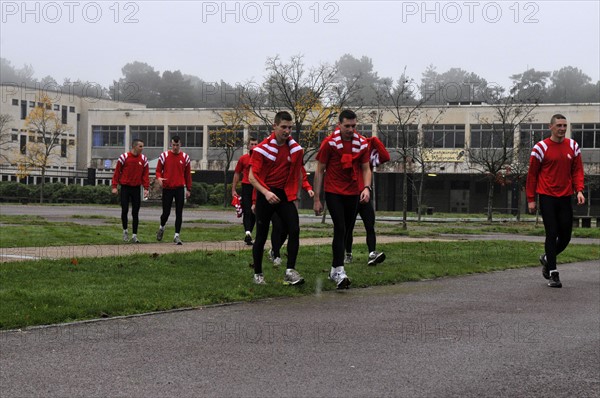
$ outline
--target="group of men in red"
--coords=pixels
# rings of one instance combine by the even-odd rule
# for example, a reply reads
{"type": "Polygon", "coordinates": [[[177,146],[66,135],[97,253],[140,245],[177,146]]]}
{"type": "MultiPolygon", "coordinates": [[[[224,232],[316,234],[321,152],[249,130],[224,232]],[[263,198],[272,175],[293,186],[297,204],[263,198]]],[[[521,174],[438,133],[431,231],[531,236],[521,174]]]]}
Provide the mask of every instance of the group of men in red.
{"type": "MultiPolygon", "coordinates": [[[[376,251],[375,215],[371,199],[372,168],[389,160],[390,156],[383,144],[375,137],[365,137],[356,132],[357,116],[352,110],[344,110],[339,115],[339,122],[334,132],[324,139],[316,156],[317,164],[314,180],[314,191],[308,182],[303,164],[304,150],[291,135],[293,119],[289,112],[283,111],[275,114],[272,134],[261,142],[251,138],[248,144],[249,154],[242,156],[235,169],[232,191],[232,195],[238,195],[236,188],[241,176],[243,217],[246,244],[252,245],[255,284],[266,284],[262,269],[263,253],[271,222],[273,223],[271,258],[276,266],[281,264],[280,248],[287,237],[287,264],[283,284],[296,285],[304,284],[304,279],[295,268],[299,249],[299,218],[296,205],[300,184],[314,200],[313,208],[316,215],[321,214],[324,208],[320,198],[322,192],[333,223],[332,261],[329,276],[339,289],[349,288],[351,282],[343,265],[352,262],[352,237],[356,218],[359,213],[366,229],[369,254],[368,265],[375,265],[385,260],[385,253],[376,251]],[[251,232],[256,223],[256,236],[253,242],[251,232]]],[[[535,145],[531,153],[526,192],[529,212],[535,212],[537,193],[546,233],[545,252],[539,257],[543,275],[550,287],[562,287],[556,267],[556,256],[566,248],[570,240],[573,214],[571,198],[575,191],[578,206],[585,204],[583,167],[578,143],[565,137],[567,127],[566,116],[555,114],[550,121],[551,136],[535,145]]],[[[176,214],[174,243],[182,245],[180,235],[184,198],[189,198],[192,186],[189,156],[181,151],[180,137],[174,136],[171,140],[171,150],[163,152],[159,158],[155,176],[162,189],[162,213],[156,237],[161,242],[174,199],[176,206],[176,214]]],[[[131,151],[119,156],[112,183],[112,193],[118,194],[117,186],[121,185],[123,240],[129,241],[127,218],[129,202],[132,203],[133,227],[131,242],[140,243],[137,234],[141,186],[146,199],[149,187],[149,170],[147,157],[142,154],[144,142],[134,138],[131,151]]]]}

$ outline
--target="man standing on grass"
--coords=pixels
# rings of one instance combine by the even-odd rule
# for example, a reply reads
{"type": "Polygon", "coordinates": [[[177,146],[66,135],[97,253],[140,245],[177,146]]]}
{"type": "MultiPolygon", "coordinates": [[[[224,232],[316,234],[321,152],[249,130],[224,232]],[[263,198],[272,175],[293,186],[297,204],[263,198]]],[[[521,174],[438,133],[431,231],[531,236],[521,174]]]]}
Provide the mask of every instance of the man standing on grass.
{"type": "Polygon", "coordinates": [[[527,202],[530,213],[535,213],[536,209],[535,195],[538,194],[541,215],[543,219],[546,237],[545,242],[545,253],[541,255],[539,259],[542,265],[542,273],[545,279],[549,279],[548,286],[558,288],[562,287],[556,264],[557,255],[564,251],[571,239],[573,215],[571,199],[575,191],[578,205],[582,205],[586,202],[583,194],[584,184],[584,175],[580,149],[576,141],[565,137],[568,124],[565,116],[556,114],[551,117],[550,126],[551,136],[537,143],[532,149],[526,187],[527,202]]]}
{"type": "Polygon", "coordinates": [[[181,144],[179,136],[173,136],[171,140],[171,150],[163,152],[159,157],[156,169],[156,178],[159,184],[163,188],[162,197],[162,213],[160,219],[160,226],[157,232],[157,240],[161,241],[163,237],[165,226],[170,215],[173,200],[175,200],[176,210],[175,233],[173,241],[178,245],[183,245],[180,236],[180,232],[182,224],[182,217],[184,202],[184,198],[189,198],[191,194],[191,187],[192,187],[190,159],[188,155],[181,151],[181,144]]]}
{"type": "Polygon", "coordinates": [[[139,220],[139,211],[141,203],[141,194],[140,189],[143,185],[143,195],[147,199],[149,187],[149,167],[147,157],[142,154],[144,143],[141,139],[133,139],[132,144],[131,151],[122,154],[118,159],[112,181],[112,194],[118,194],[117,186],[121,184],[121,189],[120,198],[122,211],[121,216],[123,231],[123,239],[125,242],[129,241],[128,224],[128,216],[129,204],[131,201],[132,207],[132,233],[131,242],[136,244],[140,242],[137,236],[139,220]]]}
{"type": "Polygon", "coordinates": [[[272,216],[275,212],[280,218],[289,235],[288,242],[288,250],[287,267],[284,279],[284,285],[300,285],[305,281],[295,269],[299,246],[299,219],[295,201],[297,196],[301,179],[302,162],[304,152],[302,148],[290,135],[293,124],[291,114],[283,110],[275,115],[272,134],[254,148],[251,163],[249,180],[256,190],[256,197],[255,212],[257,221],[256,226],[256,235],[253,247],[254,275],[254,284],[265,284],[262,268],[263,253],[268,234],[272,216]]]}
{"type": "Polygon", "coordinates": [[[252,245],[253,243],[251,234],[255,224],[255,216],[252,210],[252,203],[253,187],[248,178],[249,176],[250,161],[253,149],[259,143],[255,137],[250,137],[247,145],[248,153],[241,156],[238,161],[235,168],[232,184],[232,197],[239,197],[236,188],[241,178],[242,186],[241,202],[243,215],[243,225],[245,232],[244,242],[248,245],[252,245]]]}
{"type": "Polygon", "coordinates": [[[347,231],[351,230],[355,222],[358,203],[366,203],[370,200],[371,186],[371,170],[369,164],[369,154],[367,140],[356,132],[357,118],[356,114],[350,110],[343,110],[339,116],[339,128],[323,140],[317,155],[318,162],[314,182],[315,193],[314,202],[314,210],[316,215],[321,214],[323,207],[319,197],[324,184],[325,198],[334,226],[334,235],[332,245],[333,259],[329,278],[335,282],[338,289],[348,288],[351,282],[345,272],[344,265],[345,241],[347,231]],[[362,174],[362,182],[358,175],[362,174]]]}

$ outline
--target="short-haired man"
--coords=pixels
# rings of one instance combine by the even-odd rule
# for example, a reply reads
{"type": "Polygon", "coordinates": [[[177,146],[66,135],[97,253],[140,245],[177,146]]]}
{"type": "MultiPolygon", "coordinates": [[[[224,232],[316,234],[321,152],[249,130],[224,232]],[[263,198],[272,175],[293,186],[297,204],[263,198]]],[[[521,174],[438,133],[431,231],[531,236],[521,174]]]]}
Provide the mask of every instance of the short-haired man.
{"type": "Polygon", "coordinates": [[[165,151],[159,157],[156,169],[156,178],[159,184],[163,188],[162,199],[162,213],[160,219],[160,226],[157,232],[157,240],[161,241],[163,237],[165,226],[170,215],[173,199],[175,200],[176,212],[174,243],[178,245],[182,245],[180,235],[184,202],[184,198],[189,198],[191,194],[192,183],[191,176],[191,162],[189,156],[185,153],[181,151],[181,141],[179,136],[173,136],[171,140],[171,150],[165,151]]]}
{"type": "Polygon", "coordinates": [[[131,242],[136,244],[140,242],[137,236],[139,220],[139,211],[141,203],[141,196],[140,187],[143,186],[143,194],[145,198],[148,196],[149,184],[149,167],[147,157],[142,154],[144,143],[141,139],[133,139],[132,144],[131,151],[122,154],[118,159],[112,181],[112,193],[117,195],[118,191],[117,186],[121,184],[121,216],[123,231],[123,241],[129,241],[128,226],[128,216],[129,204],[131,201],[132,207],[132,233],[131,242]]]}
{"type": "Polygon", "coordinates": [[[268,234],[270,222],[273,214],[277,213],[289,234],[287,266],[283,284],[292,285],[299,285],[305,281],[295,269],[299,246],[299,219],[295,201],[298,193],[304,152],[302,148],[291,136],[291,131],[293,124],[292,116],[286,110],[275,114],[272,134],[255,147],[251,159],[251,164],[249,180],[256,190],[256,203],[255,207],[256,221],[256,235],[253,247],[254,275],[254,283],[259,284],[265,284],[262,268],[263,253],[268,234]]]}
{"type": "Polygon", "coordinates": [[[257,137],[250,137],[247,144],[248,153],[241,156],[238,161],[235,168],[232,184],[232,197],[239,196],[237,192],[237,183],[241,180],[242,189],[241,202],[243,214],[243,225],[245,232],[244,242],[248,245],[252,245],[253,243],[251,234],[255,224],[255,216],[252,210],[252,203],[253,187],[248,178],[249,177],[250,161],[253,149],[258,144],[257,137]]]}
{"type": "Polygon", "coordinates": [[[573,212],[571,201],[572,196],[575,191],[578,205],[582,205],[586,202],[583,194],[584,184],[584,173],[580,149],[576,141],[565,137],[568,125],[566,117],[560,114],[556,114],[551,117],[550,126],[551,136],[537,143],[532,149],[526,187],[526,192],[529,212],[534,213],[536,209],[535,195],[538,194],[540,209],[545,229],[545,253],[541,255],[539,259],[542,265],[542,273],[545,279],[549,279],[548,286],[556,288],[562,287],[556,264],[557,255],[564,251],[571,239],[573,212]]]}
{"type": "Polygon", "coordinates": [[[321,214],[323,208],[320,198],[321,188],[325,190],[325,198],[334,226],[334,235],[332,245],[333,259],[329,278],[334,281],[338,289],[348,288],[351,282],[346,273],[344,267],[345,238],[346,232],[351,229],[355,222],[358,203],[365,203],[370,200],[371,186],[371,170],[369,164],[368,144],[364,138],[356,132],[357,118],[356,114],[350,110],[343,110],[339,116],[339,128],[323,140],[317,155],[318,162],[314,182],[315,193],[314,202],[314,210],[317,215],[321,214]],[[359,174],[362,174],[362,186],[360,181],[359,174]]]}

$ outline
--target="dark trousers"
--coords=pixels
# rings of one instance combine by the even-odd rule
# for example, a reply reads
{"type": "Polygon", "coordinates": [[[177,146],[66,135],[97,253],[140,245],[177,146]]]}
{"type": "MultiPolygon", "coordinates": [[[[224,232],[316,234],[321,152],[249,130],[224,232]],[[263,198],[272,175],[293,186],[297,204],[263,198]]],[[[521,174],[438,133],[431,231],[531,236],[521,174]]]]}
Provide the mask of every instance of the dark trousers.
{"type": "Polygon", "coordinates": [[[334,227],[334,235],[332,245],[333,258],[332,263],[332,267],[338,267],[344,265],[345,246],[346,232],[352,230],[356,217],[357,208],[359,201],[359,195],[341,195],[325,192],[326,204],[332,219],[334,227]]]}
{"type": "Polygon", "coordinates": [[[287,268],[295,268],[299,247],[299,221],[297,209],[294,203],[287,200],[285,193],[282,189],[271,189],[271,191],[277,195],[281,201],[277,204],[271,205],[261,193],[257,192],[257,196],[255,209],[256,213],[256,235],[252,251],[255,273],[262,273],[262,263],[264,247],[267,239],[270,225],[273,214],[277,213],[289,235],[287,250],[288,248],[287,268]]]}
{"type": "Polygon", "coordinates": [[[141,203],[141,199],[140,186],[133,186],[121,185],[121,193],[120,197],[121,201],[121,206],[122,210],[121,215],[122,225],[124,230],[128,228],[128,218],[129,204],[131,201],[132,209],[132,222],[133,234],[137,234],[139,221],[139,211],[141,203]]]}
{"type": "Polygon", "coordinates": [[[566,249],[571,238],[572,229],[573,211],[571,201],[571,196],[559,197],[555,197],[544,195],[539,195],[540,211],[544,224],[546,237],[545,242],[545,252],[549,271],[556,270],[556,259],[559,254],[566,249]]]}
{"type": "Polygon", "coordinates": [[[353,237],[353,232],[355,225],[357,215],[360,214],[363,223],[366,231],[366,241],[369,253],[376,250],[376,235],[374,226],[375,224],[375,212],[371,201],[364,203],[359,202],[356,214],[350,230],[346,231],[345,248],[345,253],[352,253],[353,237]]]}
{"type": "Polygon", "coordinates": [[[242,195],[241,204],[243,212],[243,221],[244,231],[248,231],[252,232],[256,221],[255,216],[251,209],[252,205],[252,200],[253,186],[250,184],[246,184],[242,183],[242,195]]]}
{"type": "Polygon", "coordinates": [[[173,199],[175,200],[176,210],[175,233],[180,233],[182,222],[182,218],[185,194],[185,187],[180,187],[172,189],[163,189],[162,198],[162,206],[163,210],[160,218],[160,222],[161,226],[165,226],[169,218],[173,201],[173,199]]]}
{"type": "Polygon", "coordinates": [[[272,225],[273,227],[271,233],[271,243],[274,257],[281,257],[280,249],[287,238],[287,229],[278,215],[275,212],[272,217],[272,225]]]}

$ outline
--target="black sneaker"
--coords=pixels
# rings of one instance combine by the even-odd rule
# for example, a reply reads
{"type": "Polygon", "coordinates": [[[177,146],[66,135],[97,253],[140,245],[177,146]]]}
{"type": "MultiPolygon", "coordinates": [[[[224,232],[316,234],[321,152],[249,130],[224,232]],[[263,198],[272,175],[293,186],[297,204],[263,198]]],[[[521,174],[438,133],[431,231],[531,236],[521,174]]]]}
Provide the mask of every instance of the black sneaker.
{"type": "Polygon", "coordinates": [[[559,273],[558,271],[556,272],[552,272],[550,275],[550,279],[548,283],[548,285],[549,287],[560,288],[562,287],[562,284],[559,278],[559,273]]]}
{"type": "Polygon", "coordinates": [[[544,278],[548,280],[550,279],[550,273],[548,269],[548,265],[546,257],[546,255],[544,252],[539,258],[539,260],[542,266],[542,273],[544,278]]]}
{"type": "Polygon", "coordinates": [[[251,246],[253,245],[252,236],[247,234],[244,239],[244,243],[245,241],[246,245],[251,246]]]}

